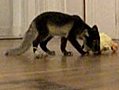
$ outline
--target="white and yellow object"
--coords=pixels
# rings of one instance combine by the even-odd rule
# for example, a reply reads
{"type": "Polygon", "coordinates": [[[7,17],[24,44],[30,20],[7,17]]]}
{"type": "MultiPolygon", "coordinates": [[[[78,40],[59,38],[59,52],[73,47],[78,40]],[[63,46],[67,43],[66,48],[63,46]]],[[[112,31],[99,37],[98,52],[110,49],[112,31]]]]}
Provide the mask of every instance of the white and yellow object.
{"type": "Polygon", "coordinates": [[[112,40],[112,38],[108,36],[108,35],[104,33],[100,33],[100,47],[101,51],[106,51],[111,50],[112,52],[116,52],[118,49],[118,44],[112,40]]]}

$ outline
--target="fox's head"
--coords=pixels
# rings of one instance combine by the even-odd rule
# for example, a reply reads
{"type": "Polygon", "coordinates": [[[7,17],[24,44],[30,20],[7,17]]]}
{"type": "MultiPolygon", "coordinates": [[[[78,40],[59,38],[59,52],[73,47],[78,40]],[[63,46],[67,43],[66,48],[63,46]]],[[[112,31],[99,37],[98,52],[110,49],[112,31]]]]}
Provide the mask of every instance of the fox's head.
{"type": "Polygon", "coordinates": [[[94,54],[100,54],[101,53],[100,50],[100,37],[98,29],[96,25],[94,25],[89,31],[88,29],[88,34],[89,34],[86,38],[86,46],[88,46],[94,54]]]}

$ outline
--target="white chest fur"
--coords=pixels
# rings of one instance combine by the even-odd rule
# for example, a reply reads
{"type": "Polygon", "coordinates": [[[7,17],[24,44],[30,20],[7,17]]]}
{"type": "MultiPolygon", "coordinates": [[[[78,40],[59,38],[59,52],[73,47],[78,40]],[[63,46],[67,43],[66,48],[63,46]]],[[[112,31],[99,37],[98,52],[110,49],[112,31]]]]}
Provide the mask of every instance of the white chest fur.
{"type": "Polygon", "coordinates": [[[57,26],[57,25],[51,22],[49,22],[48,21],[47,26],[51,35],[65,36],[66,36],[71,29],[73,25],[73,22],[66,23],[66,24],[61,26],[57,26]]]}

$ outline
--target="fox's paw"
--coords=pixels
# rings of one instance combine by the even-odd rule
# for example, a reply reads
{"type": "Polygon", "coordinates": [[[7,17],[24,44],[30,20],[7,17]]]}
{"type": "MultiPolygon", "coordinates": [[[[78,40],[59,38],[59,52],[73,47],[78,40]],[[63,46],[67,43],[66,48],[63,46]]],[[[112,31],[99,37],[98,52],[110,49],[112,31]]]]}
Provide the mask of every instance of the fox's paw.
{"type": "Polygon", "coordinates": [[[89,55],[89,52],[87,50],[85,53],[84,51],[81,55],[81,56],[85,56],[89,55]]]}
{"type": "Polygon", "coordinates": [[[48,51],[47,53],[50,55],[54,56],[55,55],[55,51],[48,51]]]}
{"type": "Polygon", "coordinates": [[[64,56],[73,56],[73,53],[69,51],[68,52],[64,52],[64,56]]]}
{"type": "Polygon", "coordinates": [[[9,54],[9,52],[7,50],[4,54],[6,55],[4,56],[8,56],[9,54]]]}
{"type": "Polygon", "coordinates": [[[41,59],[46,57],[49,56],[45,53],[37,52],[37,50],[34,54],[34,58],[37,59],[41,59]]]}

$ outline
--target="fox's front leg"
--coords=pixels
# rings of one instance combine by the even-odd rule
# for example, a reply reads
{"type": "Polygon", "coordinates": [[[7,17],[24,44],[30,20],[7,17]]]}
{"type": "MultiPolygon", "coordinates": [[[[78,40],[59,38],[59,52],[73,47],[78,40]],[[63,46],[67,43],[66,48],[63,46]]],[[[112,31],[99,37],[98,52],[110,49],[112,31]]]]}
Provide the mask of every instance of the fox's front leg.
{"type": "Polygon", "coordinates": [[[63,37],[61,37],[61,50],[65,57],[66,56],[72,56],[73,55],[72,52],[68,51],[64,48],[66,48],[67,40],[67,38],[63,37]]]}
{"type": "Polygon", "coordinates": [[[74,47],[82,56],[86,54],[85,50],[84,52],[81,46],[76,39],[75,35],[74,38],[72,34],[71,36],[69,35],[68,39],[74,47]]]}
{"type": "Polygon", "coordinates": [[[80,47],[87,53],[88,56],[89,54],[90,49],[84,44],[80,47]]]}

